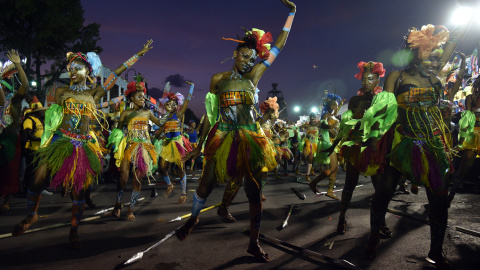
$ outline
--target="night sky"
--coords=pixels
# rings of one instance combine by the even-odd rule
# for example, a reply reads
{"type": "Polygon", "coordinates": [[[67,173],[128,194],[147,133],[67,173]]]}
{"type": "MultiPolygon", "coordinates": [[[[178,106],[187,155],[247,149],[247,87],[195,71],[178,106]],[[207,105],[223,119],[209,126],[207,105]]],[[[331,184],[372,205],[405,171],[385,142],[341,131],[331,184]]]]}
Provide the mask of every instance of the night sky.
{"type": "MultiPolygon", "coordinates": [[[[222,40],[221,37],[235,38],[243,33],[241,26],[250,29],[254,27],[271,32],[275,41],[283,26],[290,10],[279,0],[210,0],[206,1],[190,0],[160,1],[104,1],[82,0],[85,13],[85,24],[94,22],[101,23],[99,44],[104,50],[100,55],[104,65],[112,69],[117,67],[140,49],[147,39],[154,39],[153,48],[132,67],[135,71],[144,75],[148,82],[148,86],[163,89],[166,77],[177,73],[196,84],[190,108],[198,115],[204,112],[204,98],[208,90],[211,76],[216,73],[231,70],[233,60],[220,64],[224,59],[232,56],[237,43],[222,40]]],[[[354,95],[362,84],[353,76],[358,73],[357,62],[362,61],[382,61],[388,72],[404,67],[395,67],[391,60],[393,54],[403,47],[403,38],[410,26],[419,28],[425,24],[442,24],[453,30],[452,14],[458,2],[451,0],[382,0],[376,1],[334,0],[295,0],[297,11],[290,35],[284,48],[276,60],[262,78],[258,86],[260,90],[260,100],[264,100],[273,83],[277,83],[289,106],[290,120],[295,120],[294,105],[308,106],[307,111],[314,105],[320,105],[322,95],[326,89],[348,99],[354,95]]],[[[480,41],[480,23],[476,23],[470,29],[458,49],[469,55],[480,41]]],[[[171,88],[186,95],[189,89],[185,87],[171,88]]],[[[133,79],[134,72],[130,71],[129,80],[133,79]]]]}

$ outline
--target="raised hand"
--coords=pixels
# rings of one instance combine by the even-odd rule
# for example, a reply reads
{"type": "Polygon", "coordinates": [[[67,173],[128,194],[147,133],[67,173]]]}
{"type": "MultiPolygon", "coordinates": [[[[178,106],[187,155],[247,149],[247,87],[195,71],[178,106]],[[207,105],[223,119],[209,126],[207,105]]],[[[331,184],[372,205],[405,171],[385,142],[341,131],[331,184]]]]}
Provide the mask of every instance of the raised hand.
{"type": "Polygon", "coordinates": [[[295,12],[296,10],[296,6],[293,2],[286,0],[281,0],[283,4],[289,8],[290,8],[291,13],[292,12],[295,12]]]}
{"type": "Polygon", "coordinates": [[[138,52],[137,54],[138,56],[142,56],[148,51],[153,48],[151,45],[153,42],[153,40],[152,39],[148,40],[146,44],[145,43],[143,49],[138,52]]]}
{"type": "Polygon", "coordinates": [[[18,51],[11,49],[13,50],[8,51],[7,54],[6,54],[10,61],[14,63],[15,64],[20,64],[21,60],[18,54],[18,51]]]}

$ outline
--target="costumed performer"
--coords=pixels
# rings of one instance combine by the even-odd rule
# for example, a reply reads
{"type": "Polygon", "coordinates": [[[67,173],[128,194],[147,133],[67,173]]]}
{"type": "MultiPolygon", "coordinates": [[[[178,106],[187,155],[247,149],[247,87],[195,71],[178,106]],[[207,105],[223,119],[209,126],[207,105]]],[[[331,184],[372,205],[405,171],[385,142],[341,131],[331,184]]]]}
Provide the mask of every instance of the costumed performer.
{"type": "Polygon", "coordinates": [[[183,159],[187,153],[192,151],[189,141],[182,134],[182,125],[180,121],[184,115],[193,93],[194,85],[193,83],[186,81],[190,86],[190,90],[186,100],[182,94],[169,92],[169,87],[167,86],[160,101],[160,109],[167,114],[161,117],[165,122],[159,130],[159,133],[164,133],[165,137],[162,142],[160,153],[159,168],[160,172],[168,186],[167,189],[166,194],[170,194],[173,190],[174,186],[169,177],[168,172],[168,166],[171,164],[176,164],[180,170],[179,175],[178,175],[181,179],[181,187],[182,191],[178,203],[185,203],[187,199],[187,190],[186,188],[187,182],[183,159]]]}
{"type": "Polygon", "coordinates": [[[132,194],[127,212],[127,220],[131,221],[135,220],[133,209],[139,197],[141,189],[141,181],[144,176],[153,177],[152,170],[157,164],[157,154],[154,146],[151,142],[149,131],[149,121],[151,121],[160,127],[160,120],[155,116],[151,110],[145,108],[146,93],[145,82],[133,82],[128,83],[125,95],[130,102],[129,109],[123,111],[121,115],[117,128],[113,129],[108,141],[107,147],[113,144],[115,147],[113,151],[116,162],[116,166],[120,168],[120,177],[117,183],[117,189],[116,202],[112,214],[115,217],[120,217],[122,205],[121,201],[130,173],[130,168],[132,164],[134,177],[132,194]],[[125,138],[123,130],[126,126],[127,130],[127,135],[125,138]]]}
{"type": "Polygon", "coordinates": [[[12,195],[18,192],[19,182],[19,170],[21,158],[21,143],[19,131],[22,102],[24,99],[28,89],[28,80],[24,71],[21,66],[21,61],[18,52],[14,50],[9,50],[6,55],[9,60],[4,64],[0,73],[0,106],[0,168],[2,175],[0,182],[0,194],[5,196],[4,201],[0,208],[1,213],[10,211],[10,200],[12,195]],[[20,81],[20,85],[15,93],[14,85],[13,87],[7,80],[14,78],[14,73],[18,73],[20,81]]]}
{"type": "MultiPolygon", "coordinates": [[[[258,243],[262,211],[261,188],[262,170],[265,166],[267,171],[273,169],[276,165],[273,154],[268,148],[269,142],[254,118],[254,96],[259,80],[267,69],[273,62],[285,44],[291,27],[296,9],[295,4],[286,0],[281,1],[291,10],[286,23],[274,46],[269,48],[268,44],[272,39],[271,34],[258,29],[247,31],[245,37],[240,40],[237,49],[233,52],[234,64],[231,70],[213,75],[210,86],[210,91],[207,95],[206,100],[207,113],[210,121],[205,121],[199,143],[200,146],[209,132],[204,154],[206,162],[202,174],[200,184],[195,193],[191,216],[183,226],[176,231],[176,235],[179,240],[184,240],[198,222],[198,215],[217,180],[222,183],[226,178],[237,179],[245,178],[245,190],[249,200],[250,224],[250,241],[247,252],[254,255],[256,259],[262,262],[269,261],[268,255],[263,251],[258,243]],[[256,57],[263,58],[262,62],[255,64],[256,57]]],[[[189,159],[200,153],[201,149],[197,148],[185,158],[189,159]]]]}
{"type": "Polygon", "coordinates": [[[100,100],[114,85],[119,75],[129,68],[151,48],[152,40],[149,40],[138,53],[133,56],[111,73],[102,85],[97,85],[94,79],[100,73],[102,66],[100,59],[96,53],[91,52],[84,54],[79,52],[67,54],[67,68],[70,78],[70,86],[57,88],[55,94],[55,103],[46,111],[45,129],[42,136],[41,147],[37,150],[36,157],[39,161],[38,168],[35,173],[34,180],[30,185],[27,197],[28,216],[17,225],[11,233],[15,236],[22,234],[34,223],[38,220],[37,210],[47,174],[53,177],[51,187],[63,186],[72,190],[73,199],[71,224],[69,240],[72,248],[80,248],[82,244],[78,235],[78,226],[83,213],[85,201],[85,191],[95,181],[102,170],[102,154],[105,150],[100,147],[95,135],[90,128],[90,118],[96,118],[98,123],[103,116],[97,113],[96,105],[100,100]]]}
{"type": "MultiPolygon", "coordinates": [[[[420,30],[410,29],[405,43],[411,50],[413,57],[408,66],[402,71],[393,71],[387,76],[383,92],[375,97],[377,99],[381,94],[386,93],[394,94],[398,105],[396,126],[392,127],[377,144],[377,148],[385,147],[389,150],[386,156],[389,160],[377,165],[384,166],[380,181],[376,185],[371,207],[371,231],[365,252],[365,258],[375,259],[377,247],[379,243],[379,231],[382,226],[389,203],[394,193],[402,174],[414,184],[425,186],[430,208],[429,219],[431,240],[428,261],[433,262],[436,267],[442,269],[449,269],[449,264],[443,254],[442,248],[448,219],[448,178],[453,169],[451,162],[452,155],[445,137],[445,124],[438,106],[442,90],[442,86],[437,76],[439,72],[451,56],[458,42],[464,35],[466,27],[460,27],[451,33],[443,26],[435,26],[430,24],[422,26],[420,30]]],[[[365,135],[370,131],[365,129],[365,135]]]]}

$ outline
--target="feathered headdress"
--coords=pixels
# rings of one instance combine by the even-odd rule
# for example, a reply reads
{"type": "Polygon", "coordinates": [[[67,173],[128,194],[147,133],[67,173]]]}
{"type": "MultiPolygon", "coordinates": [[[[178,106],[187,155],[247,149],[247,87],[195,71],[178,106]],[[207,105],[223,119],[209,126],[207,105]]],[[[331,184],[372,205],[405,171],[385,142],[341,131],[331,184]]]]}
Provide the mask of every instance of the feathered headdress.
{"type": "Polygon", "coordinates": [[[92,76],[97,77],[101,71],[102,65],[101,61],[98,55],[94,52],[89,52],[86,54],[84,54],[80,52],[75,53],[71,52],[67,52],[67,57],[68,65],[70,65],[74,60],[78,58],[84,61],[87,65],[92,76]]]}
{"type": "Polygon", "coordinates": [[[180,93],[177,92],[176,94],[170,92],[170,82],[167,82],[165,86],[162,98],[159,98],[159,110],[161,114],[165,114],[166,112],[165,105],[168,101],[172,100],[176,100],[178,105],[177,107],[177,111],[180,110],[180,109],[183,104],[184,100],[184,96],[180,93]]]}
{"type": "Polygon", "coordinates": [[[429,24],[422,26],[421,30],[412,30],[409,34],[407,40],[411,49],[418,49],[418,58],[422,60],[427,59],[432,51],[434,49],[439,47],[443,44],[448,41],[449,37],[449,31],[443,26],[436,26],[429,24]],[[434,35],[436,28],[441,29],[438,33],[434,35]]]}
{"type": "Polygon", "coordinates": [[[229,40],[234,41],[239,43],[243,43],[247,42],[247,44],[252,44],[252,48],[254,43],[256,47],[251,49],[256,49],[258,56],[263,59],[267,59],[271,53],[269,51],[271,48],[270,42],[274,41],[270,32],[265,33],[265,31],[256,28],[252,28],[252,30],[248,32],[245,28],[246,34],[243,40],[239,40],[230,38],[226,38],[222,37],[223,40],[229,40]]]}

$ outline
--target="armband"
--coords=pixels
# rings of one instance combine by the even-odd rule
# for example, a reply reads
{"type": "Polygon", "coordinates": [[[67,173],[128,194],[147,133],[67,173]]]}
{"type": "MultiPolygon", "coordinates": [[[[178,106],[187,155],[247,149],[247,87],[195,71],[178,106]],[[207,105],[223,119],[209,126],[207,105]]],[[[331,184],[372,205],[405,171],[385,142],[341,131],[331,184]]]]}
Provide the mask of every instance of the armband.
{"type": "Polygon", "coordinates": [[[125,62],[123,64],[126,68],[127,69],[134,65],[139,58],[140,57],[136,54],[133,56],[125,62]]]}
{"type": "Polygon", "coordinates": [[[190,87],[189,93],[188,94],[187,99],[190,100],[193,93],[194,85],[195,84],[191,84],[190,87]]]}
{"type": "Polygon", "coordinates": [[[104,91],[107,92],[114,86],[118,78],[118,77],[113,71],[105,81],[102,87],[103,87],[104,91]]]}

